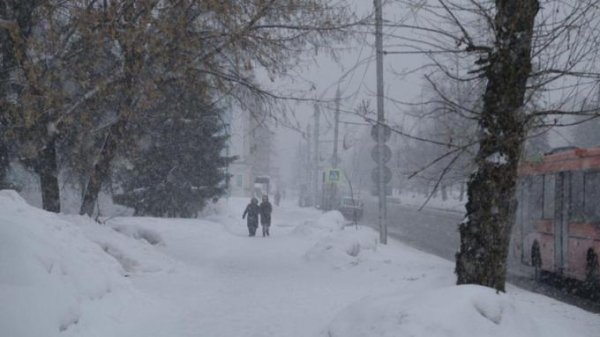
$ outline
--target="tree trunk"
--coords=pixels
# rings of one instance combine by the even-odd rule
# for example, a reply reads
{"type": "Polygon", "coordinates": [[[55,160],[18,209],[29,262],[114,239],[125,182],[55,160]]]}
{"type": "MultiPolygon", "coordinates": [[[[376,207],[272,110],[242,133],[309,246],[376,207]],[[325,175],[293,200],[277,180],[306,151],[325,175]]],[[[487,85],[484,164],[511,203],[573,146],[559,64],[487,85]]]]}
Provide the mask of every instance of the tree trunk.
{"type": "Polygon", "coordinates": [[[60,213],[60,189],[58,181],[58,175],[56,151],[56,137],[52,137],[41,152],[37,161],[37,172],[40,178],[40,183],[42,198],[43,209],[51,212],[60,213]]]}
{"type": "MultiPolygon", "coordinates": [[[[8,146],[9,142],[5,135],[9,125],[8,105],[9,103],[8,99],[12,91],[10,78],[11,70],[17,65],[13,56],[13,46],[7,29],[0,29],[0,189],[4,189],[10,187],[5,177],[9,168],[8,146]]],[[[0,4],[0,17],[7,18],[7,11],[6,4],[0,4]]]]}
{"type": "Polygon", "coordinates": [[[483,108],[480,120],[481,133],[478,152],[475,159],[477,169],[468,182],[468,201],[466,205],[467,218],[459,227],[461,239],[460,249],[456,257],[457,284],[477,284],[494,288],[499,291],[505,291],[506,264],[511,228],[516,209],[515,191],[517,175],[517,168],[525,133],[525,118],[522,110],[527,81],[531,70],[531,50],[534,21],[539,8],[538,0],[496,0],[497,13],[495,19],[495,51],[489,55],[488,65],[485,69],[487,84],[483,99],[483,108]]]}
{"type": "Polygon", "coordinates": [[[111,163],[115,156],[119,139],[121,139],[126,122],[121,119],[112,125],[110,128],[104,143],[98,160],[93,167],[86,187],[84,191],[82,204],[80,210],[80,215],[85,215],[92,216],[102,185],[107,179],[110,173],[111,163]]]}
{"type": "MultiPolygon", "coordinates": [[[[6,178],[7,173],[9,168],[9,164],[8,149],[2,136],[0,136],[0,190],[4,189],[9,188],[9,184],[6,178]]],[[[3,128],[0,124],[0,132],[3,132],[3,128]]]]}

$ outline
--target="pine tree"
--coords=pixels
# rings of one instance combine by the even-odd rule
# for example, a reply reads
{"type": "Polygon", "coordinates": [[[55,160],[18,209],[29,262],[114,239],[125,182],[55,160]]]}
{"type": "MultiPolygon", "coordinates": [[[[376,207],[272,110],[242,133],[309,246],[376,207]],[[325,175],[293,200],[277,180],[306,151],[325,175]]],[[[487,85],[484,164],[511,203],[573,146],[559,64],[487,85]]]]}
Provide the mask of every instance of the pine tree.
{"type": "Polygon", "coordinates": [[[137,142],[137,150],[130,152],[131,156],[119,171],[117,183],[124,192],[115,197],[115,201],[126,206],[134,208],[136,215],[146,215],[164,217],[195,217],[209,200],[224,194],[228,177],[224,168],[235,158],[225,157],[223,153],[228,137],[224,132],[224,125],[221,119],[222,110],[206,104],[206,100],[186,84],[170,86],[167,101],[160,107],[161,111],[151,111],[132,131],[142,135],[137,142]]]}

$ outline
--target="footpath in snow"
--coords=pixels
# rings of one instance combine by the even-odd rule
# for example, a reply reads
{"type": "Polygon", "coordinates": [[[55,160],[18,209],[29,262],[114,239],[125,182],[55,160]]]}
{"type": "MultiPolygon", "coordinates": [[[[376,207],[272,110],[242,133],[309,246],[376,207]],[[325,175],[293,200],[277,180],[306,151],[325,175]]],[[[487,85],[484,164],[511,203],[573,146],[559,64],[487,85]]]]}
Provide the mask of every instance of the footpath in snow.
{"type": "Polygon", "coordinates": [[[246,200],[234,199],[222,203],[219,213],[201,220],[141,218],[114,218],[100,225],[84,217],[51,214],[27,205],[15,192],[0,190],[0,336],[15,337],[64,336],[159,337],[287,337],[420,336],[593,337],[600,336],[600,317],[557,301],[512,287],[503,295],[483,287],[454,285],[453,264],[393,241],[387,246],[377,245],[377,233],[366,227],[346,227],[338,212],[324,213],[285,204],[274,210],[271,238],[249,237],[241,214],[246,200]]]}

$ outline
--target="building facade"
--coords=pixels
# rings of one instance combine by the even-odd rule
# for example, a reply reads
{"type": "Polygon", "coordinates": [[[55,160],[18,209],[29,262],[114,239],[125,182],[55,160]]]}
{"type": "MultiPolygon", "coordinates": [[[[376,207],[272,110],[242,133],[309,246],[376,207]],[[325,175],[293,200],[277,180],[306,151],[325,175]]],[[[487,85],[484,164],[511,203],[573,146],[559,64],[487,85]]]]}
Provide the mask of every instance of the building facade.
{"type": "Polygon", "coordinates": [[[257,176],[271,176],[271,165],[272,143],[273,136],[267,125],[267,114],[259,106],[252,111],[244,110],[237,108],[230,109],[228,133],[230,134],[229,145],[227,149],[229,156],[236,156],[237,158],[228,168],[228,172],[231,177],[229,181],[229,195],[241,197],[251,197],[254,193],[254,181],[257,176]]]}

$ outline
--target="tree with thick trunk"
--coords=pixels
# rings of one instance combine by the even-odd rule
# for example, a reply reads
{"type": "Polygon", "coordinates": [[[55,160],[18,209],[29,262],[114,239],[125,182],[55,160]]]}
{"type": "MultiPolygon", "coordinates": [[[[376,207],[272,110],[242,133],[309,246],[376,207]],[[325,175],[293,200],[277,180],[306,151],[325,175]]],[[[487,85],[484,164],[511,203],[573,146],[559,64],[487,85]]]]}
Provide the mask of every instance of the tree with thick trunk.
{"type": "Polygon", "coordinates": [[[126,146],[135,147],[132,131],[141,112],[147,111],[160,101],[162,95],[161,88],[167,83],[190,74],[203,80],[203,87],[196,88],[198,93],[205,92],[221,101],[238,101],[241,106],[248,107],[251,100],[261,101],[278,97],[274,94],[261,88],[252,74],[256,64],[268,70],[271,76],[284,74],[288,68],[300,61],[298,50],[301,45],[317,45],[326,47],[325,39],[339,40],[346,35],[344,31],[353,15],[340,4],[332,5],[323,0],[309,0],[287,1],[282,0],[216,1],[184,0],[163,7],[162,2],[153,0],[136,1],[130,0],[111,1],[102,10],[106,12],[98,16],[97,9],[90,10],[89,21],[97,20],[97,24],[86,25],[90,31],[103,39],[111,39],[118,48],[111,47],[111,52],[119,52],[117,72],[120,82],[114,85],[112,97],[118,97],[115,114],[107,131],[106,138],[90,171],[82,205],[80,209],[81,214],[92,215],[102,185],[110,177],[112,160],[130,149],[126,146]]]}
{"type": "Polygon", "coordinates": [[[495,46],[489,53],[487,59],[479,60],[486,65],[483,70],[487,83],[483,99],[483,107],[479,121],[480,127],[479,148],[475,158],[476,168],[468,183],[468,198],[466,219],[459,227],[461,240],[460,249],[456,257],[457,284],[477,284],[494,288],[500,291],[505,291],[506,263],[512,224],[516,209],[515,191],[517,176],[517,168],[526,132],[526,119],[523,109],[528,79],[532,70],[531,55],[534,21],[539,9],[539,0],[496,0],[495,29],[495,46]]]}
{"type": "MultiPolygon", "coordinates": [[[[14,57],[12,57],[12,48],[9,33],[7,29],[0,29],[0,190],[8,187],[8,183],[6,180],[6,175],[9,167],[8,140],[6,136],[6,132],[8,127],[8,113],[7,111],[8,97],[11,91],[10,80],[10,73],[8,70],[14,66],[14,57]]],[[[7,14],[7,9],[5,4],[0,4],[0,18],[4,18],[7,14]]]]}
{"type": "MultiPolygon", "coordinates": [[[[30,43],[33,29],[38,23],[35,12],[38,7],[42,5],[42,1],[36,0],[23,0],[14,2],[1,2],[0,7],[0,34],[2,65],[0,71],[3,75],[0,79],[3,84],[1,102],[0,129],[3,133],[0,142],[0,177],[3,181],[8,165],[8,140],[5,133],[10,129],[15,141],[28,144],[22,148],[28,148],[25,162],[40,176],[40,187],[44,209],[53,212],[60,212],[60,192],[59,188],[56,149],[56,144],[58,136],[50,124],[50,119],[44,101],[47,97],[41,88],[41,76],[29,54],[30,43]],[[18,102],[11,102],[11,95],[15,97],[18,102]],[[12,78],[23,78],[20,82],[12,78]],[[18,72],[22,76],[13,76],[18,72]]],[[[0,187],[4,183],[0,180],[0,187]]]]}
{"type": "Polygon", "coordinates": [[[107,135],[97,162],[93,166],[84,191],[82,203],[79,214],[91,216],[93,214],[98,197],[102,187],[103,182],[106,181],[110,174],[111,163],[116,154],[119,139],[122,138],[123,130],[125,126],[125,120],[122,119],[113,124],[110,128],[107,135]]]}
{"type": "Polygon", "coordinates": [[[41,150],[36,160],[35,171],[39,174],[43,208],[48,211],[58,213],[60,212],[60,189],[58,181],[58,173],[56,149],[56,136],[53,136],[47,143],[45,148],[41,150]]]}

